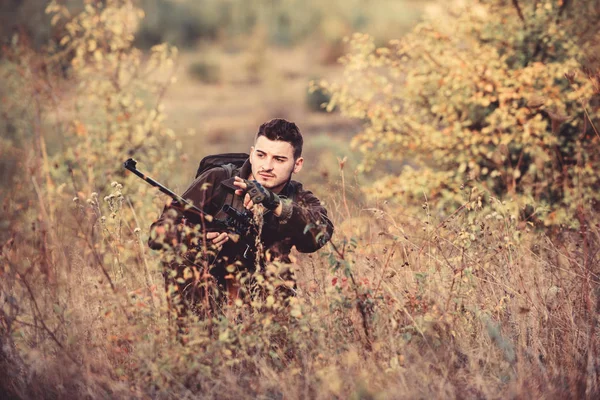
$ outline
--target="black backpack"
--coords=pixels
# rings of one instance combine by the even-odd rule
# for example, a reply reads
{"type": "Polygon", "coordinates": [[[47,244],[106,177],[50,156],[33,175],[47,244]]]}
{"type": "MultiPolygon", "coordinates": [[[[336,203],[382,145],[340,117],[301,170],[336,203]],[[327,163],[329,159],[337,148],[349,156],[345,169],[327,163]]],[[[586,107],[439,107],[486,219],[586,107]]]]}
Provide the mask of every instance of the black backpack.
{"type": "MultiPolygon", "coordinates": [[[[222,167],[228,172],[228,178],[231,178],[235,169],[241,167],[249,157],[249,155],[245,153],[225,153],[221,154],[210,155],[203,158],[200,163],[195,178],[196,178],[206,171],[216,167],[222,167]]],[[[232,192],[226,192],[219,203],[223,205],[225,204],[232,205],[234,196],[232,192]]],[[[222,219],[228,216],[220,209],[215,216],[222,219]]],[[[291,199],[295,200],[295,192],[292,193],[291,199]]]]}
{"type": "Polygon", "coordinates": [[[218,167],[224,167],[228,172],[230,178],[232,173],[235,168],[240,168],[249,157],[249,155],[245,153],[226,153],[222,154],[209,155],[203,158],[200,163],[197,171],[195,177],[196,179],[201,174],[206,171],[213,168],[218,167]]]}
{"type": "MultiPolygon", "coordinates": [[[[217,167],[223,167],[227,172],[227,180],[233,176],[233,171],[241,167],[249,157],[249,155],[245,153],[224,153],[220,154],[210,155],[203,158],[200,162],[195,178],[196,179],[204,172],[217,167]]],[[[223,191],[215,203],[219,205],[216,212],[215,217],[219,219],[226,219],[228,215],[222,210],[222,206],[226,204],[231,206],[233,203],[234,196],[233,192],[227,191],[223,191]]]]}

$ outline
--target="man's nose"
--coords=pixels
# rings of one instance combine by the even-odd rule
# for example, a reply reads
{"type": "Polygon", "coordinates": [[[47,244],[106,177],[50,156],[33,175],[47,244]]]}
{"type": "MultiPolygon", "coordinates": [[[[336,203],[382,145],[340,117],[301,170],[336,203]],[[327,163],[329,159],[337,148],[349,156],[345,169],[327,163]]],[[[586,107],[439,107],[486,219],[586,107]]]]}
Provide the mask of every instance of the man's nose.
{"type": "Polygon", "coordinates": [[[264,170],[267,171],[271,171],[273,168],[273,160],[271,159],[267,159],[263,167],[264,170]]]}

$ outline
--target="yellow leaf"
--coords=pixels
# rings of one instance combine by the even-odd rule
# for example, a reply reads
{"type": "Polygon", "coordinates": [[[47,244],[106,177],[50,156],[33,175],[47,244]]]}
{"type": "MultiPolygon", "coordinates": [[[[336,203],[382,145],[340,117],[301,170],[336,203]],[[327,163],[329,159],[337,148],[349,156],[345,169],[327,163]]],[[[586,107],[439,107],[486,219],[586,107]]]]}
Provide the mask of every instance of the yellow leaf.
{"type": "Polygon", "coordinates": [[[301,310],[299,306],[295,306],[297,307],[293,307],[290,312],[290,315],[295,318],[301,318],[302,316],[301,310]]]}
{"type": "Polygon", "coordinates": [[[219,341],[223,342],[228,341],[229,337],[229,330],[227,329],[219,334],[219,341]]]}
{"type": "Polygon", "coordinates": [[[271,295],[269,295],[266,300],[266,303],[267,307],[272,307],[275,302],[275,300],[273,296],[271,295]]]}
{"type": "Polygon", "coordinates": [[[51,21],[51,25],[54,26],[55,26],[58,21],[60,18],[61,17],[60,14],[56,14],[52,17],[51,21]]]}

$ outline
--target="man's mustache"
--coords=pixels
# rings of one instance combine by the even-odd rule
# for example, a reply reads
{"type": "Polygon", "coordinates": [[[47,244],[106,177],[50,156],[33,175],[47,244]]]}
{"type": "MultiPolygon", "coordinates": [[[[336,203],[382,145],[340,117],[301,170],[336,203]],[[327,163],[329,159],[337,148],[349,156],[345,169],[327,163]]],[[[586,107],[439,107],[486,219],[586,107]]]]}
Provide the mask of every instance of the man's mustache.
{"type": "Polygon", "coordinates": [[[275,175],[270,172],[263,170],[262,170],[257,173],[260,175],[265,175],[271,177],[275,177],[275,175]]]}

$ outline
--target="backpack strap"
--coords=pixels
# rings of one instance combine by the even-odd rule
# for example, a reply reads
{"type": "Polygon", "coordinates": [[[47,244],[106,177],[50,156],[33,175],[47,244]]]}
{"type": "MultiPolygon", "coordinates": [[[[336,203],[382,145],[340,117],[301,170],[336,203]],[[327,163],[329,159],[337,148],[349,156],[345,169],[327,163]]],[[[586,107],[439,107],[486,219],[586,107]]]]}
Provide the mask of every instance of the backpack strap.
{"type": "MultiPolygon", "coordinates": [[[[234,196],[234,192],[227,190],[218,212],[216,213],[215,217],[218,219],[224,219],[228,216],[222,210],[222,206],[226,204],[233,206],[234,196]]],[[[220,166],[227,172],[227,180],[233,177],[234,172],[237,168],[235,164],[229,163],[220,166]]]]}

